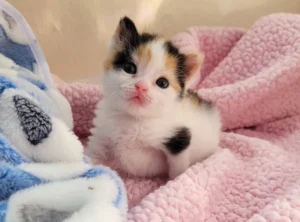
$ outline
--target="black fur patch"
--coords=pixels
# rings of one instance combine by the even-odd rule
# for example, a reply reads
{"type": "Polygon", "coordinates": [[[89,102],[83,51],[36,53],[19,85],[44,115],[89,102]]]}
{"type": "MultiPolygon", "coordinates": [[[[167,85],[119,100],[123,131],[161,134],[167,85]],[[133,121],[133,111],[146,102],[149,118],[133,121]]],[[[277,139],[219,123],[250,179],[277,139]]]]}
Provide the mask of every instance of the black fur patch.
{"type": "Polygon", "coordinates": [[[131,51],[127,49],[125,49],[122,51],[117,53],[114,58],[113,61],[113,65],[114,69],[118,70],[123,68],[126,63],[132,62],[132,58],[131,51]]]}
{"type": "Polygon", "coordinates": [[[202,98],[202,103],[205,107],[206,109],[211,110],[214,106],[214,105],[211,101],[203,100],[202,98]]]}
{"type": "Polygon", "coordinates": [[[123,44],[123,49],[120,53],[119,51],[115,56],[113,60],[113,67],[118,70],[118,69],[122,69],[125,63],[132,62],[132,55],[135,50],[142,44],[145,44],[152,41],[156,39],[156,35],[147,33],[144,33],[140,35],[139,34],[132,20],[131,21],[128,17],[124,17],[124,18],[120,20],[119,29],[120,40],[123,44]]]}
{"type": "Polygon", "coordinates": [[[37,106],[31,102],[27,99],[21,96],[14,96],[13,99],[15,106],[16,111],[18,115],[21,125],[22,128],[26,136],[28,141],[33,145],[36,145],[40,143],[44,139],[48,137],[52,130],[52,126],[50,117],[42,110],[37,106]]]}
{"type": "Polygon", "coordinates": [[[176,71],[177,79],[182,90],[183,93],[183,91],[185,86],[185,82],[186,76],[185,74],[187,70],[186,71],[185,62],[186,58],[183,54],[179,53],[179,50],[169,41],[165,43],[165,47],[168,53],[177,59],[177,69],[176,71]]]}
{"type": "Polygon", "coordinates": [[[134,23],[131,19],[126,16],[124,16],[121,20],[120,18],[120,23],[119,21],[121,27],[125,26],[124,27],[124,28],[131,31],[132,32],[138,33],[137,32],[137,30],[134,23]]]}
{"type": "Polygon", "coordinates": [[[120,41],[124,42],[126,46],[127,45],[130,45],[134,47],[137,43],[136,39],[137,40],[139,36],[138,32],[135,26],[134,22],[127,17],[125,17],[119,21],[119,35],[120,41]]]}
{"type": "Polygon", "coordinates": [[[165,47],[167,52],[171,55],[175,57],[178,57],[176,56],[180,55],[179,50],[174,46],[173,45],[170,41],[166,41],[168,42],[165,42],[165,47]]]}
{"type": "Polygon", "coordinates": [[[181,127],[176,129],[174,135],[170,138],[168,138],[164,144],[170,153],[175,155],[178,154],[184,150],[190,145],[191,137],[192,136],[190,130],[186,127],[181,127]]]}
{"type": "Polygon", "coordinates": [[[144,33],[139,36],[140,40],[140,44],[145,44],[154,40],[157,38],[157,35],[154,34],[144,33]]]}

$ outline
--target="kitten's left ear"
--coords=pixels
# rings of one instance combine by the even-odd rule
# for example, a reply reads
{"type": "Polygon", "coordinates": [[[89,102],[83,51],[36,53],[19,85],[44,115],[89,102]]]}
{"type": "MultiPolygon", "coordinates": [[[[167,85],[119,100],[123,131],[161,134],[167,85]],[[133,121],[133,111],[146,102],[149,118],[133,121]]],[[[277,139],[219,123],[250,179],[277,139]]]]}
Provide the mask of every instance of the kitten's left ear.
{"type": "Polygon", "coordinates": [[[204,60],[204,56],[202,53],[198,52],[194,52],[194,53],[185,54],[185,59],[186,75],[185,88],[188,89],[192,89],[198,84],[200,77],[200,70],[202,66],[204,60]]]}
{"type": "Polygon", "coordinates": [[[139,35],[136,27],[133,21],[127,17],[125,15],[125,17],[121,19],[113,37],[110,47],[113,49],[118,50],[126,46],[133,47],[137,42],[138,37],[139,35]]]}

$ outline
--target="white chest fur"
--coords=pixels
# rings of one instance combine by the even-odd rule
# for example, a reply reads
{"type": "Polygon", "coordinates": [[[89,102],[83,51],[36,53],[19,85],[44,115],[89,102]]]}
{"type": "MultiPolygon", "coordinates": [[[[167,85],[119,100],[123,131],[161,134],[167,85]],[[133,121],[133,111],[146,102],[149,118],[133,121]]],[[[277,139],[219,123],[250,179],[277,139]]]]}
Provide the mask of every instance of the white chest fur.
{"type": "Polygon", "coordinates": [[[160,142],[162,135],[160,131],[154,129],[150,121],[144,120],[138,120],[131,117],[126,117],[114,112],[109,112],[105,109],[104,104],[100,104],[98,108],[94,122],[95,128],[92,129],[92,135],[89,140],[88,149],[88,155],[89,153],[97,164],[98,160],[101,163],[108,161],[113,167],[138,176],[151,176],[168,172],[166,156],[161,149],[162,145],[160,142]]]}
{"type": "Polygon", "coordinates": [[[169,113],[158,118],[148,118],[139,119],[106,109],[105,102],[101,102],[97,110],[91,137],[88,146],[88,154],[93,158],[95,163],[106,163],[108,160],[113,167],[137,176],[153,176],[168,173],[172,178],[183,172],[192,164],[202,160],[213,153],[218,147],[220,127],[220,121],[216,112],[209,112],[204,109],[197,112],[186,109],[173,110],[169,113]],[[183,151],[177,154],[173,154],[168,151],[164,145],[167,139],[173,137],[174,129],[179,126],[186,126],[190,131],[192,136],[189,147],[183,151]]]}

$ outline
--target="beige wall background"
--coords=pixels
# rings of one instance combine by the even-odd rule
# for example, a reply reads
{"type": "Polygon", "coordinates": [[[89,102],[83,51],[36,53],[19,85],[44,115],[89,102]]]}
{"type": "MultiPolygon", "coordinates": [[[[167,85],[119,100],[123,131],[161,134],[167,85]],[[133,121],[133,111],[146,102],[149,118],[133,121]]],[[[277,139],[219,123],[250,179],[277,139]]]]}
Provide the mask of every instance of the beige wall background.
{"type": "Polygon", "coordinates": [[[106,55],[107,46],[121,16],[127,15],[136,21],[138,27],[152,31],[163,33],[167,36],[170,36],[177,32],[185,30],[188,26],[228,26],[249,27],[258,18],[264,15],[277,12],[283,12],[300,13],[300,0],[25,0],[7,0],[21,12],[28,21],[36,35],[49,63],[51,71],[67,81],[90,80],[100,75],[102,71],[102,63],[106,55]]]}

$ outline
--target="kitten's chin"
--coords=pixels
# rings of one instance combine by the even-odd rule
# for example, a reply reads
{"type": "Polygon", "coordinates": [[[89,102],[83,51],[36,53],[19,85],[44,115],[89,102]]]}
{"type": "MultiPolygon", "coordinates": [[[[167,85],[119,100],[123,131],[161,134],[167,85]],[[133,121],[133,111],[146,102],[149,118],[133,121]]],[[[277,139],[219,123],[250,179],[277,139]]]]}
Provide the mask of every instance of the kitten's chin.
{"type": "Polygon", "coordinates": [[[147,110],[147,106],[143,106],[135,104],[129,104],[125,111],[132,116],[140,117],[144,117],[149,115],[147,110]]]}
{"type": "Polygon", "coordinates": [[[151,108],[151,104],[149,102],[148,104],[142,103],[139,101],[129,101],[131,102],[126,102],[126,104],[123,108],[123,111],[134,117],[150,117],[154,114],[151,108]]]}
{"type": "Polygon", "coordinates": [[[121,114],[122,113],[136,118],[153,117],[157,116],[158,115],[157,110],[159,109],[152,109],[154,108],[152,103],[150,102],[144,103],[140,101],[124,99],[124,100],[119,101],[116,103],[110,103],[109,106],[114,110],[120,113],[121,114]]]}

